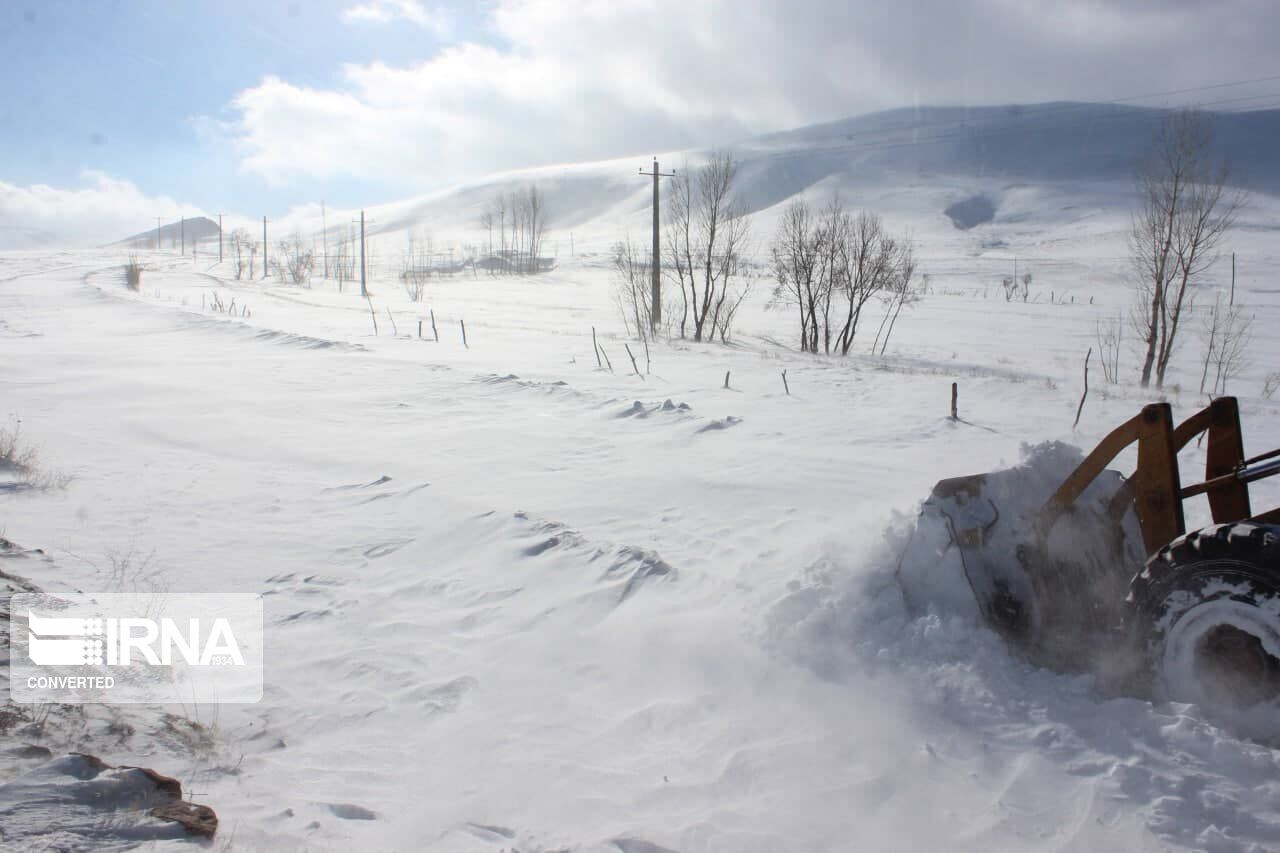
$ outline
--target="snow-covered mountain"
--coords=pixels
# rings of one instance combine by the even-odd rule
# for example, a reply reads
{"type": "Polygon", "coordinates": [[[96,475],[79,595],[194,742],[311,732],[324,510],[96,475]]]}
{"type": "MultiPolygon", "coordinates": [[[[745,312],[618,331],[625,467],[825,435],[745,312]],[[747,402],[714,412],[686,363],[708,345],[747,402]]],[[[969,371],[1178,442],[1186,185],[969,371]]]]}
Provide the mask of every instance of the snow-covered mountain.
{"type": "Polygon", "coordinates": [[[167,249],[179,246],[184,243],[196,244],[208,240],[216,240],[218,233],[218,223],[207,217],[199,216],[162,224],[155,228],[135,234],[111,244],[114,247],[122,247],[138,249],[167,249]]]}
{"type": "MultiPolygon", "coordinates": [[[[806,195],[819,200],[836,190],[855,204],[871,206],[890,217],[897,211],[933,210],[939,224],[952,224],[943,212],[955,203],[981,197],[992,206],[992,218],[1036,215],[1072,219],[1083,205],[1128,211],[1134,175],[1167,110],[1116,105],[1067,102],[989,107],[936,107],[897,109],[760,136],[726,146],[740,162],[737,196],[750,213],[764,213],[765,222],[788,200],[806,195]],[[1050,209],[1030,211],[1025,204],[1028,191],[1050,194],[1064,202],[1050,209]]],[[[613,241],[627,232],[647,233],[652,183],[637,172],[652,165],[652,154],[603,161],[532,168],[497,174],[440,192],[367,208],[371,234],[430,233],[444,240],[475,241],[480,231],[479,217],[485,204],[503,192],[534,183],[543,191],[550,209],[550,228],[567,240],[570,231],[581,241],[613,241]]],[[[1260,194],[1280,195],[1280,154],[1271,143],[1280,130],[1280,110],[1212,113],[1217,153],[1230,163],[1234,182],[1260,194]]],[[[280,220],[282,226],[316,234],[321,230],[320,205],[309,205],[280,220]]],[[[707,149],[657,153],[663,168],[681,169],[705,159],[707,149]]],[[[330,209],[328,223],[347,222],[350,212],[330,209]]]]}

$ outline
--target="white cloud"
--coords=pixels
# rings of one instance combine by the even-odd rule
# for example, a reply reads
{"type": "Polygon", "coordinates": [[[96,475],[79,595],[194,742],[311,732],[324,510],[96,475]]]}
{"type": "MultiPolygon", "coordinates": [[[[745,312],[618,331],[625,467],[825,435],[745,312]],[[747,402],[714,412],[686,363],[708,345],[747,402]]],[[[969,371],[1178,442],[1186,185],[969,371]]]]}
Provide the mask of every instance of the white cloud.
{"type": "Polygon", "coordinates": [[[442,37],[447,37],[451,29],[450,21],[446,15],[438,11],[429,12],[420,0],[366,0],[343,10],[342,18],[349,23],[389,23],[398,19],[404,19],[426,30],[430,30],[442,37]]]}
{"type": "MultiPolygon", "coordinates": [[[[1030,102],[1063,99],[1106,100],[1270,74],[1267,16],[1280,22],[1280,10],[1260,9],[1253,0],[1228,0],[1241,14],[1184,0],[1153,4],[1132,0],[1062,0],[1050,10],[1026,0],[963,0],[944,4],[899,0],[699,0],[496,0],[488,9],[482,37],[450,45],[416,66],[345,65],[334,87],[314,88],[271,77],[237,95],[232,104],[242,168],[275,183],[340,176],[374,179],[419,191],[487,171],[732,141],[739,136],[901,105],[1030,102]],[[1220,23],[1253,17],[1250,26],[1231,26],[1216,44],[1206,17],[1220,23]]],[[[351,16],[382,20],[428,14],[419,3],[372,0],[348,10],[351,16]]]]}
{"type": "Polygon", "coordinates": [[[203,215],[199,210],[165,197],[148,196],[131,182],[114,178],[101,172],[86,170],[81,175],[81,186],[74,188],[58,188],[42,184],[21,186],[0,181],[0,249],[10,249],[94,245],[112,242],[155,227],[156,217],[161,215],[167,223],[181,216],[203,215]]]}

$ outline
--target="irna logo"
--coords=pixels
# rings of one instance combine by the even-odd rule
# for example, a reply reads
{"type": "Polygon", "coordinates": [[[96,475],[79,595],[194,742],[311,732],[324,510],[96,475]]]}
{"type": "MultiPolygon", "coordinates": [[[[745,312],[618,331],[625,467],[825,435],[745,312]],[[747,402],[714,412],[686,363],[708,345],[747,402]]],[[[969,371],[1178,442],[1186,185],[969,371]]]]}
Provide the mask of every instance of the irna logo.
{"type": "Polygon", "coordinates": [[[34,664],[42,666],[127,666],[138,663],[156,666],[173,664],[176,658],[191,666],[230,665],[245,666],[245,661],[228,619],[219,617],[204,620],[194,617],[180,621],[170,618],[153,619],[144,617],[96,618],[45,617],[28,610],[28,656],[34,664]]]}
{"type": "Polygon", "coordinates": [[[10,693],[15,702],[128,703],[258,702],[263,688],[263,597],[244,593],[168,593],[16,594],[10,599],[10,693]]]}

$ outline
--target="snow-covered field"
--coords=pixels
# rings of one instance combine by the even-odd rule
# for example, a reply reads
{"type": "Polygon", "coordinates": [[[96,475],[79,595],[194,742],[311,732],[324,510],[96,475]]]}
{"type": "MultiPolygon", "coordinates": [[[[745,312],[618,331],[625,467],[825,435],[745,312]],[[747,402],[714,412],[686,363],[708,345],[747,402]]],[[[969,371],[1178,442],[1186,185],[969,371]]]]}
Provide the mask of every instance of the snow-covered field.
{"type": "MultiPolygon", "coordinates": [[[[121,251],[0,254],[0,416],[17,419],[48,467],[74,477],[66,488],[0,494],[0,533],[51,558],[29,572],[46,590],[101,590],[121,581],[173,591],[264,593],[267,604],[267,684],[260,704],[138,710],[152,725],[112,738],[90,724],[72,743],[114,764],[148,764],[180,778],[191,797],[216,809],[231,849],[625,850],[1048,850],[1269,849],[1280,846],[1280,754],[1215,728],[1194,708],[1099,696],[1087,678],[1044,672],[1014,658],[988,629],[943,615],[910,616],[892,575],[900,532],[936,480],[1016,464],[1023,444],[1057,439],[1087,448],[1155,395],[1135,385],[1136,358],[1126,346],[1121,385],[1105,385],[1095,357],[1080,428],[1071,427],[1097,322],[1125,311],[1123,209],[1058,190],[1009,187],[1002,222],[958,232],[940,215],[942,192],[921,203],[890,191],[855,199],[914,231],[932,292],[900,320],[887,356],[807,357],[795,352],[790,312],[768,308],[769,279],[758,279],[735,345],[655,344],[647,378],[634,376],[624,342],[645,369],[644,348],[622,336],[604,247],[618,232],[580,230],[577,254],[537,279],[462,277],[429,285],[422,304],[410,303],[393,275],[396,249],[385,237],[372,290],[380,335],[358,295],[318,280],[310,288],[230,280],[229,266],[145,252],[141,293],[123,287],[121,251]],[[1035,276],[1031,303],[1006,302],[998,285],[1014,254],[1035,276]],[[598,368],[592,346],[593,325],[614,369],[598,368]],[[959,382],[960,422],[947,418],[951,382],[959,382]],[[240,316],[213,313],[214,294],[240,316]]],[[[1263,375],[1280,367],[1277,204],[1262,196],[1238,235],[1238,299],[1256,315],[1252,366],[1238,382],[1248,452],[1277,444],[1280,400],[1261,397],[1263,375]]],[[[1189,333],[1168,396],[1178,415],[1197,409],[1200,342],[1189,333]]],[[[1255,506],[1280,504],[1280,481],[1255,486],[1255,506]]],[[[1187,478],[1204,465],[1200,448],[1183,454],[1187,478]]],[[[768,210],[756,226],[761,248],[773,230],[768,210]]],[[[1207,517],[1193,502],[1188,523],[1207,517]]]]}

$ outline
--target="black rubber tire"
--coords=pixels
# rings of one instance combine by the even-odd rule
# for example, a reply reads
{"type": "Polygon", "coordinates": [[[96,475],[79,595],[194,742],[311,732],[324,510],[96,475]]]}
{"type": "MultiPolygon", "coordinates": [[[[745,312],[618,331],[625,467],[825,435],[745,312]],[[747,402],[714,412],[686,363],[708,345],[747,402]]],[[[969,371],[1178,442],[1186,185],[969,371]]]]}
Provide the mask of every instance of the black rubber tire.
{"type": "MultiPolygon", "coordinates": [[[[1132,582],[1125,602],[1131,638],[1147,660],[1151,693],[1155,699],[1193,703],[1230,714],[1273,703],[1280,711],[1280,526],[1237,521],[1209,527],[1179,537],[1156,553],[1132,582]]],[[[1279,716],[1274,725],[1280,733],[1279,716]]]]}

